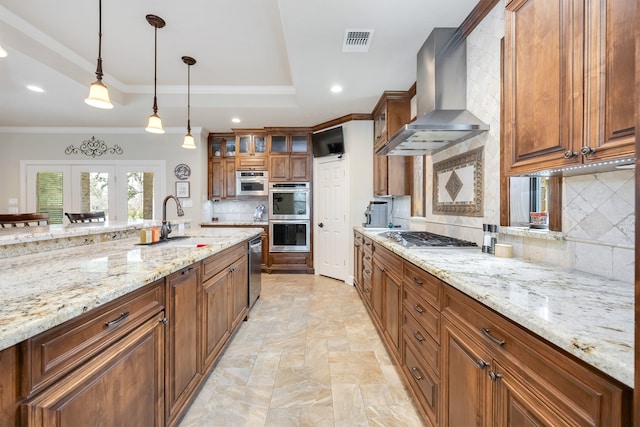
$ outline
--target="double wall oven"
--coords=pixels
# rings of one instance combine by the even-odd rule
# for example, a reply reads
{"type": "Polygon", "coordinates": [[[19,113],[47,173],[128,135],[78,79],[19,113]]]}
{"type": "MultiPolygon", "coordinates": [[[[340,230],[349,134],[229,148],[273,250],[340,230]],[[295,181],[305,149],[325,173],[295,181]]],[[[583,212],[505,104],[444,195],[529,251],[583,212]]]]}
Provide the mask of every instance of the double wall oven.
{"type": "Polygon", "coordinates": [[[269,246],[270,252],[310,252],[310,217],[311,201],[310,182],[278,182],[269,184],[269,246]]]}

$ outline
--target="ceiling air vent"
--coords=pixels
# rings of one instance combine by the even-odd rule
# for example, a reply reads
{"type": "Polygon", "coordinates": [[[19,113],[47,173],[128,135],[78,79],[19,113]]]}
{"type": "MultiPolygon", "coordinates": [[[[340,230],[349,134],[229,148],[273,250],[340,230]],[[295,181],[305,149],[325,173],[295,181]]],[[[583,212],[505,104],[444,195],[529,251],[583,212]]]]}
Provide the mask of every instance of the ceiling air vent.
{"type": "Polygon", "coordinates": [[[365,30],[347,29],[345,33],[342,52],[368,52],[371,42],[374,30],[365,30]]]}

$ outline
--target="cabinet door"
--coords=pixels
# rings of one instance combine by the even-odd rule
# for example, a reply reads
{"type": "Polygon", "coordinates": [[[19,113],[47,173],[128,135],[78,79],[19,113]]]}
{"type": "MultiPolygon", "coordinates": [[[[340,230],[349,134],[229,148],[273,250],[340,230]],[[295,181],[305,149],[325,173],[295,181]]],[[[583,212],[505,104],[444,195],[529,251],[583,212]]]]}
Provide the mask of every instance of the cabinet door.
{"type": "Polygon", "coordinates": [[[246,317],[248,312],[248,257],[245,255],[230,266],[231,284],[231,328],[232,332],[246,317]]]}
{"type": "Polygon", "coordinates": [[[488,374],[488,369],[491,359],[486,351],[447,320],[443,320],[443,336],[441,340],[442,350],[442,369],[441,373],[443,406],[442,417],[442,425],[455,426],[476,426],[481,427],[491,425],[490,415],[491,385],[488,374]]]}
{"type": "Polygon", "coordinates": [[[635,156],[634,86],[635,82],[635,37],[634,33],[637,20],[637,2],[605,0],[592,0],[586,2],[588,22],[586,42],[586,52],[587,94],[585,100],[586,104],[587,124],[585,145],[596,149],[595,153],[588,155],[586,160],[593,161],[617,157],[635,156]]]}
{"type": "Polygon", "coordinates": [[[374,196],[384,196],[389,194],[387,185],[388,179],[388,156],[378,156],[374,154],[374,196]]]}
{"type": "Polygon", "coordinates": [[[201,309],[200,298],[201,292],[200,269],[198,263],[167,276],[167,298],[169,327],[168,342],[167,384],[166,395],[168,407],[168,418],[172,419],[177,416],[195,390],[200,378],[201,364],[200,338],[201,334],[201,309]]]}
{"type": "Polygon", "coordinates": [[[507,159],[510,174],[558,167],[581,162],[577,152],[582,144],[583,105],[582,12],[581,2],[573,0],[562,0],[545,2],[529,0],[513,0],[506,9],[505,60],[505,130],[507,149],[507,159]],[[577,154],[566,159],[563,155],[568,152],[577,154]]]}
{"type": "Polygon", "coordinates": [[[362,295],[363,287],[362,289],[363,265],[363,251],[362,247],[363,243],[362,237],[359,233],[355,233],[354,236],[354,285],[360,294],[362,295]]]}
{"type": "Polygon", "coordinates": [[[289,162],[289,177],[291,181],[310,181],[311,177],[310,170],[310,159],[309,155],[303,154],[299,155],[291,154],[289,162]]]}
{"type": "MultiPolygon", "coordinates": [[[[513,427],[537,427],[541,426],[558,427],[568,427],[574,425],[588,425],[587,420],[583,419],[570,422],[560,411],[552,409],[547,401],[546,403],[530,392],[529,388],[522,379],[507,370],[495,361],[491,368],[491,376],[495,382],[495,392],[493,408],[494,412],[495,425],[513,427]]],[[[553,393],[546,396],[552,397],[553,393]]]]}
{"type": "Polygon", "coordinates": [[[224,159],[224,177],[223,198],[236,198],[236,174],[235,159],[224,159]]]}
{"type": "Polygon", "coordinates": [[[382,299],[383,297],[384,271],[382,266],[376,263],[376,261],[374,258],[373,265],[373,269],[371,279],[371,284],[370,299],[371,305],[374,315],[376,322],[380,325],[382,322],[382,299]]]}
{"type": "Polygon", "coordinates": [[[400,348],[401,326],[401,302],[402,298],[401,291],[401,280],[392,275],[385,272],[384,281],[384,333],[397,358],[399,358],[400,348]]]}
{"type": "Polygon", "coordinates": [[[203,347],[204,353],[203,358],[206,372],[216,359],[230,335],[229,310],[229,275],[226,269],[206,281],[203,285],[202,301],[203,305],[203,347]]]}
{"type": "Polygon", "coordinates": [[[209,200],[215,199],[223,197],[224,176],[224,161],[220,159],[215,159],[209,161],[209,175],[208,196],[209,200]]]}
{"type": "Polygon", "coordinates": [[[290,164],[290,156],[285,154],[286,155],[271,155],[269,158],[269,181],[285,181],[289,180],[290,176],[289,172],[290,164]]]}
{"type": "Polygon", "coordinates": [[[164,336],[165,326],[161,321],[164,317],[163,311],[147,320],[123,338],[79,368],[39,394],[23,406],[24,425],[32,427],[48,426],[63,427],[90,426],[154,426],[159,427],[165,425],[164,412],[164,336]]]}

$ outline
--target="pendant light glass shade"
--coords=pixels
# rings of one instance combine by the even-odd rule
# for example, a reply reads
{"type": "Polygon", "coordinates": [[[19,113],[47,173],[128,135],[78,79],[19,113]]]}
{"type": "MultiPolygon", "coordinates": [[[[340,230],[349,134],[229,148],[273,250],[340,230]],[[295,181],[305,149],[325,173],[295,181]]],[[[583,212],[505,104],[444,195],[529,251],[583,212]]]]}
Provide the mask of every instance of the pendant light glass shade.
{"type": "Polygon", "coordinates": [[[184,140],[182,146],[182,148],[189,149],[195,149],[196,147],[194,137],[189,133],[185,135],[184,140]]]}
{"type": "Polygon", "coordinates": [[[147,126],[145,130],[151,133],[163,134],[165,132],[162,126],[162,123],[160,118],[157,114],[153,113],[149,118],[149,120],[147,126]]]}
{"type": "Polygon", "coordinates": [[[99,43],[97,65],[96,74],[97,80],[91,84],[88,98],[85,99],[85,103],[91,106],[103,109],[112,109],[113,105],[110,101],[107,86],[102,83],[102,79],[103,73],[102,69],[101,46],[102,31],[101,26],[102,21],[101,14],[101,0],[99,0],[99,43]]]}
{"type": "Polygon", "coordinates": [[[8,56],[8,52],[1,46],[0,47],[0,58],[3,58],[8,56]]]}
{"type": "Polygon", "coordinates": [[[94,107],[105,109],[112,109],[114,105],[110,102],[108,90],[106,86],[101,80],[97,80],[91,84],[88,98],[85,99],[85,103],[94,107]]]}
{"type": "Polygon", "coordinates": [[[196,63],[196,61],[194,58],[187,56],[183,56],[182,59],[184,63],[188,65],[188,88],[187,119],[187,133],[184,138],[182,148],[191,149],[196,149],[195,141],[191,134],[190,117],[190,67],[196,63]]]}
{"type": "Polygon", "coordinates": [[[153,113],[149,118],[148,124],[145,130],[149,132],[162,134],[164,131],[161,120],[157,113],[158,109],[157,102],[157,29],[162,28],[166,25],[164,20],[158,16],[150,14],[146,16],[148,23],[154,27],[154,92],[153,113]]]}

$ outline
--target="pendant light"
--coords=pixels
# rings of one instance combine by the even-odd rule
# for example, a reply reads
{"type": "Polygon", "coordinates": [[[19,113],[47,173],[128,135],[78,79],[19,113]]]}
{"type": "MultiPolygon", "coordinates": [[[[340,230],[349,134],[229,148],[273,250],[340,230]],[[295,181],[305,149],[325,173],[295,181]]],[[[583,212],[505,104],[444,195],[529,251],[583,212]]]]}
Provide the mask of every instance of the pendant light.
{"type": "Polygon", "coordinates": [[[183,56],[182,59],[184,63],[188,65],[188,94],[187,113],[187,133],[184,138],[182,148],[191,149],[195,149],[196,147],[194,139],[190,133],[191,129],[190,124],[190,67],[196,63],[196,61],[194,58],[187,56],[183,56]]]}
{"type": "Polygon", "coordinates": [[[102,71],[101,44],[102,33],[101,26],[102,21],[101,12],[101,0],[99,0],[99,43],[97,65],[96,73],[97,80],[91,84],[88,98],[85,99],[85,103],[94,107],[105,109],[112,109],[113,105],[110,101],[107,86],[102,81],[103,72],[102,71]]]}
{"type": "Polygon", "coordinates": [[[145,130],[152,133],[164,133],[160,117],[157,114],[158,107],[157,106],[157,29],[165,27],[165,21],[158,16],[150,14],[146,16],[147,22],[155,28],[154,33],[154,94],[153,113],[149,118],[148,124],[145,130]]]}

